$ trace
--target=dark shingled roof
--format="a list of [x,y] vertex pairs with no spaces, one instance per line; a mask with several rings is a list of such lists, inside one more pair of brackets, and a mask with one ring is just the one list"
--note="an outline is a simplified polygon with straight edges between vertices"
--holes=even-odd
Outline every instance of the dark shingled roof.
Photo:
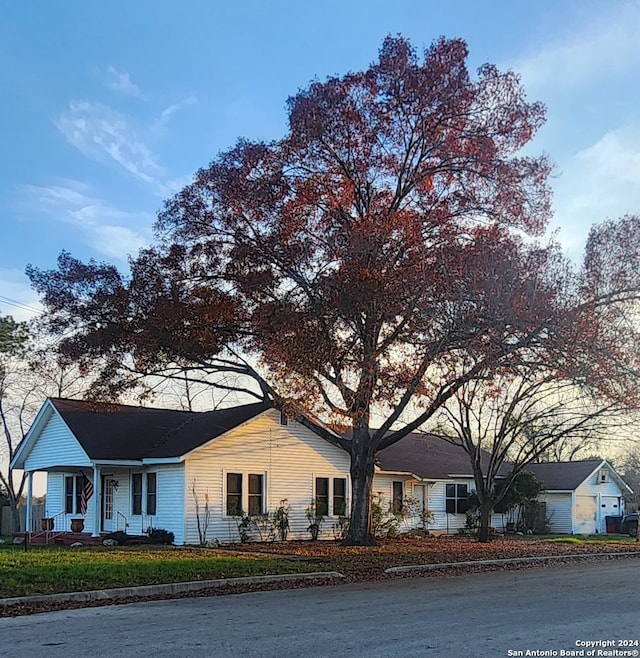
[[[412,433],[391,446],[380,451],[377,455],[379,466],[384,471],[410,472],[424,479],[432,479],[437,480],[446,479],[453,475],[467,475],[472,478],[472,470],[469,456],[460,445],[456,445],[438,436],[422,433]],[[489,454],[485,452],[483,456],[483,464],[489,460]],[[499,474],[507,473],[508,465],[502,468]]]
[[536,477],[544,483],[547,490],[575,490],[602,462],[602,460],[587,460],[583,461],[539,463],[527,465],[527,470],[534,474]]
[[269,409],[272,405],[266,401],[231,408],[205,412],[179,411],[53,398],[51,402],[91,460],[140,460],[144,458],[169,458],[181,456]]

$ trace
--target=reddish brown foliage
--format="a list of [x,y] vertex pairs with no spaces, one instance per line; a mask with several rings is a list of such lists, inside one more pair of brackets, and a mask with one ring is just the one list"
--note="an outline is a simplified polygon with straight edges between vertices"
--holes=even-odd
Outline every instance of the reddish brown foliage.
[[[406,39],[387,38],[377,61],[367,70],[314,83],[289,100],[289,133],[272,144],[241,142],[197,173],[194,182],[168,201],[158,220],[159,245],[133,260],[131,278],[125,281],[109,266],[84,265],[63,254],[58,273],[29,271],[35,286],[44,294],[52,329],[73,334],[61,346],[69,356],[102,366],[107,392],[117,390],[131,370],[156,371],[186,364],[212,372],[250,375],[259,385],[253,392],[305,412],[304,423],[315,414],[352,429],[352,441],[337,439],[321,428],[315,428],[350,451],[352,458],[352,512],[350,542],[369,542],[369,499],[375,452],[421,425],[464,383],[523,350],[552,349],[570,340],[558,330],[567,285],[565,268],[555,246],[535,246],[528,237],[543,233],[549,216],[548,161],[543,157],[522,157],[517,154],[544,121],[544,107],[526,101],[517,76],[486,64],[473,79],[466,69],[467,46],[460,40],[438,40],[419,58]],[[387,418],[377,431],[370,430],[370,418],[374,407]],[[217,378],[215,385],[225,388],[230,384]]]

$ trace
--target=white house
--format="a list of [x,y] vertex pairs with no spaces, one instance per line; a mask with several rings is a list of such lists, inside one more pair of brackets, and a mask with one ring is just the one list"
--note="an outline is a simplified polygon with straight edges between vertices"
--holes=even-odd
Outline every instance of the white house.
[[545,484],[546,490],[540,497],[546,504],[552,533],[591,534],[607,532],[606,517],[618,517],[624,513],[624,492],[633,492],[608,462],[603,460],[586,460],[584,461],[540,463],[530,465],[526,468]]
[[[47,472],[46,516],[53,519],[54,531],[70,531],[71,519],[84,519],[84,530],[95,536],[118,530],[139,535],[151,527],[173,531],[176,544],[199,543],[196,502],[203,516],[208,505],[210,517],[207,539],[237,541],[240,509],[255,514],[274,510],[283,498],[289,499],[291,537],[308,536],[305,510],[316,496],[323,496],[328,507],[327,532],[337,514],[349,508],[349,454],[295,422],[290,422],[266,402],[203,413],[165,410],[49,398],[43,406],[11,463],[12,468],[24,469],[28,474],[28,502],[30,506],[32,474],[37,471]],[[83,492],[91,494],[84,509]],[[31,515],[27,509],[28,528]]]

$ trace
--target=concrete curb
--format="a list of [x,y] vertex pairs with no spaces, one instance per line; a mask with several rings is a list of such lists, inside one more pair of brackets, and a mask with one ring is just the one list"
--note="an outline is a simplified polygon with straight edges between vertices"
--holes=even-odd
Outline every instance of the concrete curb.
[[434,571],[460,567],[487,566],[498,566],[548,562],[567,559],[576,560],[594,558],[635,557],[640,557],[640,551],[633,552],[594,553],[528,557],[518,558],[509,558],[443,563],[399,566],[386,569],[385,573],[390,574],[397,573],[425,571]]
[[259,576],[184,582],[154,585],[65,593],[46,595],[17,597],[5,599],[0,599],[0,607],[8,607],[23,604],[28,604],[46,602],[89,602],[103,600],[114,600],[135,597],[146,597],[199,591],[219,587],[227,587],[235,585],[257,584],[286,581],[324,579],[329,578],[344,578],[343,574],[335,572],[314,572]]

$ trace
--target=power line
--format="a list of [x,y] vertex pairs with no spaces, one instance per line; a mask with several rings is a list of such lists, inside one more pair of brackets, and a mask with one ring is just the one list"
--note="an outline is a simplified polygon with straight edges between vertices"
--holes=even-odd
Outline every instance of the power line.
[[16,300],[0,295],[0,302],[15,307],[40,315],[43,311],[22,303]]

